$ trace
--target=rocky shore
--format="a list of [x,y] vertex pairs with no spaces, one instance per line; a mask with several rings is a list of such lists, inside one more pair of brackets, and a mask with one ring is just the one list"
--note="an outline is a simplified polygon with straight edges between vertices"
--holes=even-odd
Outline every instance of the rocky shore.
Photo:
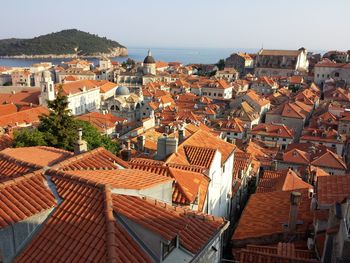
[[[6,56],[0,56],[0,58],[21,59],[52,59],[63,58],[61,59],[70,58],[75,58],[78,56],[75,54],[50,54],[32,55],[28,55],[22,54],[24,55]],[[119,48],[115,48],[108,53],[98,53],[86,55],[79,55],[80,58],[91,58],[112,57],[124,57],[128,56],[128,52],[127,48],[121,47],[117,47]]]

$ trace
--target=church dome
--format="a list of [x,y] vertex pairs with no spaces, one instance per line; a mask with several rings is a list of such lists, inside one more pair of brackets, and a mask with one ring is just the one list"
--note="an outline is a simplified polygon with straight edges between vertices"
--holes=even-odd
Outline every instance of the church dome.
[[128,95],[130,94],[130,92],[128,88],[124,86],[121,86],[117,88],[115,92],[116,97],[117,96]]
[[152,55],[151,56],[151,52],[149,49],[148,54],[145,58],[144,61],[144,63],[148,64],[152,64],[156,63]]

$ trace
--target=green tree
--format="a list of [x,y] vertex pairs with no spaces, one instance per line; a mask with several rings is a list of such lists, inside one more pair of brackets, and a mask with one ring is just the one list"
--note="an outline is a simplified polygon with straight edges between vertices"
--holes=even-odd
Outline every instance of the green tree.
[[224,59],[220,59],[216,65],[217,66],[219,70],[223,70],[225,67],[225,60]]
[[75,141],[77,140],[77,127],[75,122],[73,118],[70,114],[70,110],[68,108],[68,101],[67,97],[63,93],[62,87],[60,86],[55,100],[51,101],[48,101],[48,107],[50,111],[49,115],[44,115],[40,117],[40,124],[38,130],[43,133],[48,146],[56,147],[68,150],[73,150]]
[[90,123],[85,121],[79,120],[75,120],[76,128],[76,129],[81,128],[83,129],[83,139],[87,141],[89,150],[90,149],[94,149],[98,147],[102,146],[108,150],[115,154],[119,151],[119,144],[111,139],[110,137],[105,135],[101,135],[99,131]]
[[47,145],[44,136],[45,135],[36,128],[32,129],[28,129],[26,128],[14,132],[14,147],[36,146],[40,145],[43,146]]
[[56,99],[48,102],[48,107],[50,111],[49,115],[44,115],[40,117],[40,123],[37,129],[24,129],[15,133],[14,143],[14,147],[45,145],[56,147],[71,151],[74,149],[74,145],[78,138],[78,129],[83,128],[83,139],[87,141],[88,147],[89,149],[93,149],[102,146],[111,152],[116,154],[119,150],[119,146],[118,142],[114,141],[109,137],[101,134],[99,132],[91,123],[76,119],[71,116],[68,107],[68,102],[67,97],[63,94],[62,87],[59,87]]

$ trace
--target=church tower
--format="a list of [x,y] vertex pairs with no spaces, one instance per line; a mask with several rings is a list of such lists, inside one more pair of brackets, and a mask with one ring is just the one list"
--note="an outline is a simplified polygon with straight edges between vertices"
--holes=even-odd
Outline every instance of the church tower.
[[40,85],[41,89],[41,93],[39,99],[40,105],[47,106],[47,101],[51,101],[55,99],[54,82],[52,81],[51,74],[48,70],[42,72],[41,80]]
[[145,58],[143,64],[143,72],[146,76],[148,74],[155,75],[156,75],[156,63],[152,55],[150,50],[148,50],[148,54]]

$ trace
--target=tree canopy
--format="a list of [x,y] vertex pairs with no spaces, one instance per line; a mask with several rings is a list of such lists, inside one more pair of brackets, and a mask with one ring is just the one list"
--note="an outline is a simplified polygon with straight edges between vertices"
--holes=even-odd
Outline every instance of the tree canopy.
[[59,87],[56,99],[52,101],[48,101],[48,107],[50,111],[49,115],[44,115],[40,117],[40,123],[38,128],[24,129],[15,132],[14,137],[14,146],[17,147],[30,146],[45,145],[59,148],[71,151],[74,149],[74,145],[78,138],[78,129],[83,128],[83,139],[87,141],[88,147],[89,149],[93,149],[102,146],[113,153],[117,153],[119,150],[119,144],[106,135],[101,135],[96,128],[89,123],[81,120],[74,119],[67,107],[68,103],[67,97],[63,95],[62,88]]
[[69,29],[32,38],[33,39],[16,39],[16,38],[0,40],[0,56],[31,55],[42,55],[53,54],[58,55],[71,54],[75,54],[77,49],[84,55],[92,55],[98,53],[109,53],[112,49],[124,46],[115,41],[89,33],[74,29]]

